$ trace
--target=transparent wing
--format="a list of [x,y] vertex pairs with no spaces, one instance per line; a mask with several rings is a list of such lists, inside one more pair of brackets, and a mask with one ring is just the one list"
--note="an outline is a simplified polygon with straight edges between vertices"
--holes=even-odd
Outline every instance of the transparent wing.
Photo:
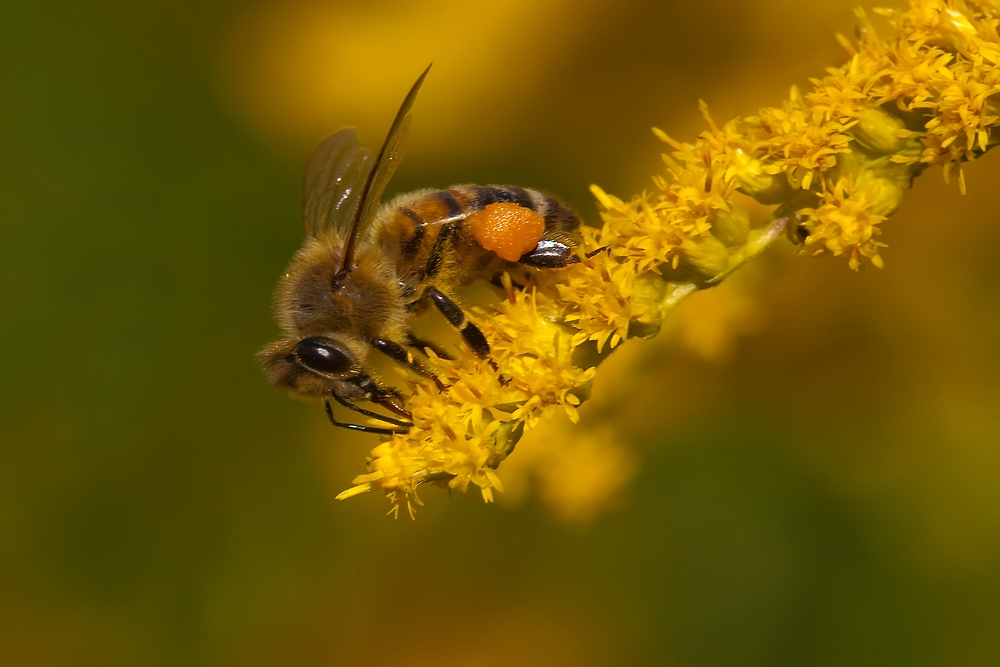
[[402,157],[410,123],[410,111],[420,88],[430,68],[429,65],[413,85],[403,102],[396,116],[385,141],[362,189],[360,209],[356,209],[351,226],[345,251],[342,272],[347,272],[351,269],[357,242],[363,235],[365,230],[374,218],[385,188],[395,171]]
[[362,223],[373,218],[379,207],[386,187],[397,169],[404,155],[410,127],[410,116],[406,115],[392,129],[381,152],[377,167],[372,178],[370,189],[366,194],[361,214]]
[[371,152],[360,147],[357,133],[354,128],[347,128],[325,139],[314,151],[307,166],[304,188],[304,223],[306,236],[314,236],[327,231],[336,231],[342,234],[347,233],[355,216],[363,189],[374,163],[374,157]]

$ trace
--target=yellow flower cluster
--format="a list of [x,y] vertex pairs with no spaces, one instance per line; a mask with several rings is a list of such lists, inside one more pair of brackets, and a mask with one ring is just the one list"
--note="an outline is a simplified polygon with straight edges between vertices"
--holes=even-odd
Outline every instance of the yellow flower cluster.
[[377,487],[387,491],[395,513],[405,502],[412,517],[414,503],[421,504],[416,490],[421,483],[440,482],[465,493],[470,483],[478,486],[486,502],[493,501],[492,489],[503,490],[495,469],[515,445],[524,428],[533,428],[541,417],[560,409],[574,422],[578,421],[577,407],[590,391],[586,389],[596,373],[596,368],[582,369],[570,360],[575,347],[573,333],[560,321],[562,314],[555,301],[539,290],[515,290],[508,275],[503,276],[509,297],[500,303],[491,318],[475,320],[491,345],[491,360],[482,362],[469,353],[458,361],[443,360],[432,353],[428,364],[449,388],[441,393],[434,384],[407,375],[405,381],[409,390],[406,405],[413,415],[413,427],[405,434],[396,434],[373,450],[368,462],[369,473],[355,477],[354,486],[338,496],[339,500]]
[[[388,438],[371,452],[367,469],[339,499],[377,488],[387,492],[395,512],[405,503],[412,514],[419,484],[433,482],[464,492],[473,483],[488,502],[502,485],[496,471],[525,431],[547,416],[563,410],[575,423],[579,404],[588,398],[597,365],[626,338],[654,336],[670,309],[693,292],[716,284],[786,231],[807,253],[845,256],[854,270],[866,259],[881,268],[880,224],[898,208],[904,191],[926,166],[942,164],[946,178],[957,175],[964,191],[961,165],[993,146],[998,113],[993,97],[1000,89],[1000,4],[995,0],[911,0],[910,10],[880,10],[892,27],[892,35],[882,39],[863,13],[857,44],[841,38],[851,60],[813,83],[806,95],[793,88],[785,104],[718,126],[701,104],[708,127],[693,144],[677,142],[657,129],[655,133],[673,150],[665,156],[666,174],[654,178],[655,190],[626,201],[591,187],[602,209],[603,227],[585,229],[579,263],[565,269],[518,277],[518,284],[505,274],[506,298],[494,307],[476,312],[473,318],[491,344],[491,360],[479,361],[468,351],[457,362],[433,358],[429,365],[449,387],[442,392],[424,378],[407,377],[405,391],[414,426]],[[737,200],[743,196],[773,208],[769,218],[754,225]]]

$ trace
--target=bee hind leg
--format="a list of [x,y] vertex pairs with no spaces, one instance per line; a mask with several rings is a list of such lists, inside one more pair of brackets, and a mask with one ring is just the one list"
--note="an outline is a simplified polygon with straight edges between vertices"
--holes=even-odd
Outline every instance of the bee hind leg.
[[488,358],[490,351],[490,347],[484,336],[477,326],[468,320],[461,308],[452,300],[433,286],[429,286],[425,291],[435,306],[445,317],[451,325],[458,329],[463,338],[475,354],[482,359]]
[[520,257],[518,263],[535,268],[562,268],[571,264],[579,262],[572,246],[556,240],[543,238],[534,248]]
[[[580,257],[576,255],[573,247],[558,241],[543,239],[535,248],[524,255],[519,259],[519,263],[536,268],[561,268],[581,262]],[[606,245],[586,254],[586,258],[590,259],[602,252],[610,250]]]

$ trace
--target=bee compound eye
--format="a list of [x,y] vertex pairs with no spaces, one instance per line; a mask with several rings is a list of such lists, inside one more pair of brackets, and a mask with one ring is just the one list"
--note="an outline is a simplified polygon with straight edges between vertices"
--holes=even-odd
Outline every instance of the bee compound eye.
[[326,338],[316,336],[303,339],[296,345],[295,352],[298,359],[303,365],[310,369],[320,373],[332,375],[343,375],[350,371],[353,364],[351,357],[334,342]]

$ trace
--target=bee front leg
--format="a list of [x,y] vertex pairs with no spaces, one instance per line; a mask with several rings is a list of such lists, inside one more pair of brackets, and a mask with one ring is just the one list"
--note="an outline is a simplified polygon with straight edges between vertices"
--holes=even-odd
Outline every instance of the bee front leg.
[[401,404],[402,396],[394,389],[380,387],[367,373],[360,373],[347,380],[357,387],[359,393],[364,399],[382,407],[408,420],[412,420],[412,414]]
[[454,357],[434,342],[421,338],[416,337],[412,334],[407,334],[407,346],[414,348],[425,354],[427,349],[431,350],[437,357],[447,360],[453,360]]
[[408,421],[402,421],[360,407],[356,405],[348,400],[341,397],[335,393],[330,394],[337,402],[346,407],[367,417],[381,421],[385,423],[400,427],[408,428],[413,425]]
[[406,429],[391,429],[341,422],[335,418],[332,408],[328,399],[324,401],[325,410],[329,420],[333,426],[355,431],[383,435],[392,435],[398,433],[405,433],[408,428],[413,425],[401,422],[397,422],[380,415],[366,411],[346,402],[335,395],[334,398],[344,405],[367,416],[371,416],[382,421],[397,423]]
[[387,339],[380,338],[376,338],[372,340],[373,347],[385,354],[395,361],[410,368],[419,374],[432,380],[435,384],[439,391],[443,391],[448,387],[440,381],[434,373],[424,367],[414,360],[403,345]]
[[482,359],[488,358],[490,351],[490,347],[484,336],[477,326],[469,321],[459,306],[452,300],[433,286],[429,286],[425,292],[430,298],[435,307],[443,314],[450,324],[459,330],[463,338],[475,354]]

